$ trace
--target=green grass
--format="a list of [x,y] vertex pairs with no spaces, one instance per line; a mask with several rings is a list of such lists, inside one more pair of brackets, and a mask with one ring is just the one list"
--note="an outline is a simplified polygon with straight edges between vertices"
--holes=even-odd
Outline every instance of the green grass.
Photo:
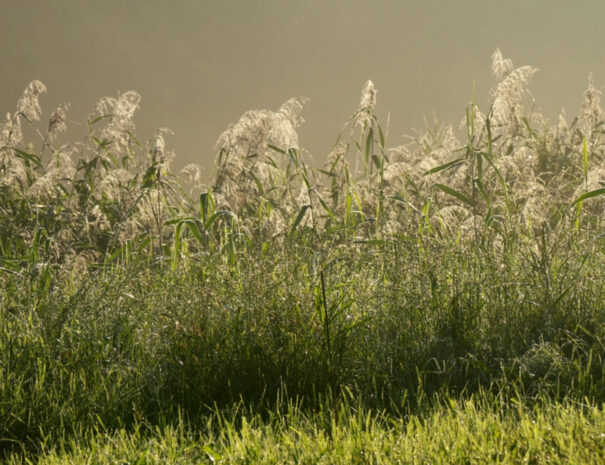
[[[239,259],[237,270],[225,267],[221,256],[183,265],[178,272],[148,266],[80,276],[53,276],[48,290],[38,277],[5,276],[0,331],[3,359],[0,374],[3,447],[37,450],[46,436],[50,442],[103,425],[108,429],[133,427],[139,421],[170,424],[184,415],[195,429],[203,426],[198,419],[242,402],[262,416],[274,411],[276,398],[298,399],[305,412],[320,408],[324,393],[352,392],[366,408],[380,409],[395,417],[420,411],[428,399],[444,393],[462,401],[482,389],[527,401],[544,396],[557,403],[576,398],[595,408],[605,400],[603,298],[602,255],[579,250],[566,252],[569,270],[551,283],[555,297],[539,286],[544,271],[532,264],[527,250],[520,249],[508,255],[490,254],[483,250],[418,252],[418,248],[400,239],[390,244],[333,252],[339,261],[325,268],[325,289],[313,270],[314,253],[290,246],[247,254]],[[327,319],[331,330],[328,351]]]
[[[580,404],[542,404],[531,409],[520,403],[498,407],[498,402],[474,399],[457,402],[450,398],[445,404],[432,409],[422,416],[413,415],[398,419],[347,405],[336,414],[331,410],[309,415],[293,408],[275,413],[269,420],[239,412],[236,422],[218,414],[207,417],[203,428],[191,429],[181,422],[171,426],[152,426],[140,423],[128,430],[120,429],[110,432],[93,432],[44,449],[37,462],[41,464],[197,464],[201,463],[256,464],[372,464],[391,463],[414,464],[479,464],[483,463],[522,464],[528,463],[597,464],[605,460],[605,415],[602,408]],[[15,457],[10,463],[20,463]]]
[[524,87],[534,70],[525,66],[513,72],[511,63],[501,60],[492,104],[485,115],[472,103],[467,108],[462,142],[448,125],[429,127],[408,146],[387,147],[388,131],[374,114],[375,90],[370,81],[322,170],[312,166],[296,141],[303,99],[290,99],[278,111],[249,111],[220,137],[215,171],[208,187],[172,172],[162,131],[145,144],[135,137],[132,117],[139,98],[133,91],[101,102],[87,122],[88,136],[78,144],[58,145],[60,118],[54,114],[46,132],[38,127],[41,83],[32,83],[0,130],[0,457],[8,462],[179,463],[599,463],[603,458],[603,404],[605,397],[605,248],[602,217],[605,149],[598,91],[590,81],[579,117],[551,128],[537,112],[523,110]]

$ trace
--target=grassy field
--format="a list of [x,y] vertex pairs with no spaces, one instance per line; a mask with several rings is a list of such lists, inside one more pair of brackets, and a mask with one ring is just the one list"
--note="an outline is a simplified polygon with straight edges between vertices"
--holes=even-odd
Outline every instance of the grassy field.
[[276,111],[248,111],[218,138],[215,170],[208,185],[202,184],[195,164],[175,174],[164,128],[145,143],[136,138],[133,117],[141,97],[133,91],[102,100],[88,117],[84,139],[67,143],[61,140],[69,105],[58,107],[42,125],[39,99],[46,87],[34,80],[0,128],[0,455],[6,463],[535,463],[601,463],[605,457],[605,284],[603,221],[605,183],[604,116],[591,78],[577,117],[568,122],[563,114],[553,126],[529,102],[526,86],[536,70],[528,65],[516,68],[496,50],[491,63],[495,81],[487,112],[470,103],[459,127],[434,123],[399,147],[388,147],[388,129],[375,117],[376,91],[371,80],[364,86],[360,103],[320,168],[298,144],[297,132],[305,99],[293,98]]

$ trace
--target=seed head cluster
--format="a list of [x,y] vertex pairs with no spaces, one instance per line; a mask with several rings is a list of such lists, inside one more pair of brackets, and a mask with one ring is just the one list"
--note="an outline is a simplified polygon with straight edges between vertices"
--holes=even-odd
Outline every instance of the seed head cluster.
[[[494,246],[502,243],[511,227],[532,233],[541,228],[569,227],[569,215],[562,215],[577,198],[600,189],[605,181],[603,137],[604,115],[600,102],[600,93],[591,75],[578,115],[569,123],[564,111],[552,127],[531,101],[526,87],[537,69],[531,66],[517,67],[497,49],[490,63],[495,80],[489,108],[483,111],[474,103],[468,104],[460,127],[436,122],[409,138],[408,142],[391,148],[387,144],[388,129],[376,117],[377,90],[371,79],[363,85],[359,105],[346,123],[333,148],[321,157],[325,161],[320,170],[300,144],[297,130],[304,121],[302,115],[307,98],[292,98],[275,110],[249,110],[220,135],[216,144],[217,158],[208,186],[202,183],[200,166],[192,163],[176,175],[170,167],[175,154],[167,147],[172,132],[161,128],[146,142],[137,141],[133,118],[142,98],[134,90],[100,100],[87,120],[88,136],[80,142],[61,143],[67,127],[68,104],[62,104],[51,113],[45,130],[34,130],[40,140],[24,141],[23,123],[34,124],[43,116],[39,100],[47,88],[39,81],[30,82],[12,113],[6,113],[0,124],[0,235],[17,240],[25,247],[42,227],[49,239],[50,252],[58,261],[79,263],[104,260],[127,247],[147,248],[160,256],[176,256],[171,244],[182,246],[183,237],[194,251],[216,244],[231,252],[238,245],[285,239],[303,231],[358,241],[428,231],[439,236],[477,239],[483,230],[495,233]],[[586,224],[601,224],[605,203],[596,195],[577,212],[587,215]],[[585,224],[574,217],[575,228]]]

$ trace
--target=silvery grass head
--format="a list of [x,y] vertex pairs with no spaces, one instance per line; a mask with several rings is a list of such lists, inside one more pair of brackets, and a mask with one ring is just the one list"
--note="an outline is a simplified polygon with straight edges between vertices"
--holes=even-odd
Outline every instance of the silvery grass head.
[[22,121],[26,121],[30,125],[39,120],[41,115],[41,107],[39,101],[39,97],[46,92],[46,88],[42,82],[35,80],[30,82],[17,102],[15,114],[6,113],[4,121],[0,125],[0,167],[3,173],[0,183],[6,186],[11,186],[23,193],[31,183],[30,179],[32,175],[29,168],[22,158],[15,156],[15,149],[22,146],[24,139],[22,128]]
[[258,201],[260,195],[271,189],[288,182],[285,176],[284,165],[288,163],[285,156],[271,147],[275,147],[286,153],[291,149],[299,149],[298,135],[296,129],[305,121],[300,114],[307,98],[292,98],[284,103],[277,111],[265,110],[254,110],[245,112],[235,124],[229,126],[218,138],[216,146],[219,153],[213,183],[213,190],[223,202],[233,210],[239,210]]
[[592,135],[602,129],[604,122],[604,114],[600,104],[601,90],[595,87],[592,73],[590,73],[588,77],[588,87],[584,94],[584,98],[579,115],[578,116],[580,129],[587,138],[590,139]]
[[6,157],[10,148],[19,146],[23,141],[22,120],[26,121],[30,124],[40,119],[41,111],[39,100],[40,95],[46,92],[46,88],[44,84],[37,80],[30,82],[19,99],[14,114],[7,113],[3,122],[0,126],[0,147],[3,157]]
[[503,57],[499,49],[496,49],[492,57],[492,71],[494,76],[498,82],[492,94],[492,109],[495,126],[499,126],[503,132],[504,131],[510,135],[518,132],[519,123],[519,119],[522,115],[522,100],[525,93],[527,84],[531,78],[539,69],[532,66],[522,66],[514,69],[512,61]]
[[378,91],[375,86],[372,80],[368,80],[364,85],[361,92],[361,96],[359,106],[353,116],[353,129],[360,128],[362,129],[371,124],[375,115],[374,113],[377,101],[377,95]]
[[16,114],[24,117],[31,121],[37,121],[40,119],[41,111],[39,100],[40,95],[46,92],[46,88],[44,84],[38,80],[34,80],[28,85],[19,101],[18,100]]
[[136,110],[139,106],[141,98],[137,92],[131,90],[120,95],[116,98],[110,97],[105,97],[99,100],[94,113],[89,117],[90,121],[96,117],[104,118],[108,121],[100,133],[100,138],[106,148],[115,150],[122,153],[127,153],[132,139],[132,134],[135,128],[133,118]]
[[48,131],[48,137],[51,142],[55,142],[59,134],[63,133],[67,128],[66,122],[67,114],[70,107],[70,103],[63,103],[58,106],[56,110],[52,112],[49,120]]

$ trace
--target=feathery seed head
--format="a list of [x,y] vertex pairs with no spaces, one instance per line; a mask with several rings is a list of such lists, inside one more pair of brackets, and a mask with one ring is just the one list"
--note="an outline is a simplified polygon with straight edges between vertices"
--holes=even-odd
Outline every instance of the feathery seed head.
[[196,163],[186,165],[180,172],[180,175],[186,179],[190,183],[199,183],[201,179],[201,167]]
[[40,117],[41,109],[39,101],[39,97],[41,94],[46,92],[46,87],[40,80],[34,80],[27,86],[22,96],[18,101],[16,114],[21,115],[32,121],[37,121]]
[[112,145],[121,151],[126,151],[131,138],[128,132],[132,133],[135,127],[132,119],[141,99],[140,95],[135,91],[127,91],[117,98],[105,97],[99,100],[96,106],[96,114],[100,116],[105,116],[109,118],[109,121],[100,134],[102,140],[105,140],[108,145]]
[[294,127],[299,127],[305,121],[301,114],[303,107],[310,99],[303,97],[296,97],[288,100],[280,107],[275,116],[279,119],[286,119],[290,121]]
[[557,132],[560,133],[566,132],[568,128],[568,123],[566,117],[566,113],[564,109],[562,109],[558,115]]
[[236,124],[229,126],[218,138],[216,147],[223,157],[221,169],[226,169],[237,172],[242,170],[244,161],[255,159],[262,159],[268,152],[270,144],[285,150],[292,148],[298,148],[298,137],[296,129],[303,121],[300,113],[304,104],[307,100],[303,98],[293,98],[284,103],[277,112],[266,110],[254,110],[245,112]]
[[126,185],[130,182],[131,176],[129,172],[123,169],[112,169],[103,177],[98,186],[97,191],[103,198],[110,200],[115,200],[119,198]]
[[530,79],[539,70],[531,66],[522,66],[510,72],[497,86],[493,95],[493,112],[494,118],[497,123],[511,127],[516,120],[517,114],[521,106],[523,93],[526,91],[526,86]]
[[374,110],[376,103],[377,90],[375,88],[374,84],[372,80],[368,80],[365,84],[362,90],[360,104],[360,109],[366,109],[372,111]]
[[599,124],[603,123],[604,118],[604,114],[600,104],[601,90],[595,87],[592,73],[590,73],[588,79],[588,87],[584,94],[584,99],[579,116],[580,126],[584,133],[585,134],[590,134]]
[[70,103],[64,103],[59,105],[55,111],[51,115],[49,121],[48,132],[48,136],[51,141],[54,141],[59,134],[63,132],[67,129],[66,120],[67,112],[70,106]]
[[502,54],[498,47],[494,52],[492,56],[491,67],[494,76],[499,82],[513,70],[513,63],[511,59],[505,59]]
[[28,195],[31,198],[36,198],[50,196],[56,191],[61,182],[71,182],[76,174],[76,169],[69,153],[57,152],[45,167],[44,174],[37,179],[29,188]]
[[108,115],[113,112],[113,110],[116,105],[116,99],[112,97],[102,97],[97,103],[95,109],[95,113],[99,115],[99,116]]
[[362,89],[359,107],[354,116],[354,127],[364,127],[369,122],[371,122],[371,116],[374,112],[376,101],[377,91],[372,81],[368,80]]
[[124,93],[118,97],[114,110],[114,116],[118,118],[123,118],[129,120],[133,117],[135,112],[139,105],[141,98],[139,93],[131,90]]
[[[285,162],[285,157],[280,157],[276,165],[274,158],[275,153],[271,146],[275,146],[281,150],[298,149],[298,137],[296,129],[303,121],[300,112],[307,99],[301,98],[287,100],[277,111],[263,110],[254,110],[245,112],[236,124],[230,125],[219,137],[216,144],[218,155],[217,167],[212,184],[216,202],[236,212],[242,209],[255,209],[254,203],[258,201],[260,192],[266,190],[272,191],[283,182],[283,174],[278,166],[280,160]],[[287,209],[287,206],[281,206],[280,210]]]
[[19,119],[13,119],[10,113],[6,113],[4,122],[0,124],[0,152],[5,152],[6,147],[10,145],[16,145],[22,142],[22,135],[20,123]]
[[384,181],[388,184],[392,184],[396,182],[401,180],[407,168],[406,163],[398,162],[394,163],[389,163],[384,172]]
[[331,150],[327,157],[326,162],[324,165],[325,169],[329,171],[335,171],[339,164],[346,164],[347,145],[344,141],[339,141],[337,145]]

